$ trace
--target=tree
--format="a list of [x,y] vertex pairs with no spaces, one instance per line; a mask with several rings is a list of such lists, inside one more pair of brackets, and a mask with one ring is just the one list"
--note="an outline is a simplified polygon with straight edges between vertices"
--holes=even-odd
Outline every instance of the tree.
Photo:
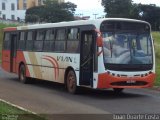
[[138,19],[146,21],[150,23],[152,27],[153,30],[160,30],[160,7],[155,6],[157,5],[150,4],[152,5],[136,4],[132,3],[132,0],[102,0],[102,6],[104,6],[105,10],[104,10],[106,13],[106,17],[113,17],[120,18],[118,17],[127,18]]
[[35,15],[26,15],[25,18],[26,21],[30,23],[35,23],[39,21],[39,16]]
[[141,13],[141,18],[139,19],[144,20],[150,23],[152,27],[153,30],[159,30],[160,28],[159,29],[160,25],[160,7],[158,7],[155,5],[145,5],[139,4],[138,6]]
[[102,0],[102,7],[103,5],[105,9],[104,10],[107,14],[106,13],[106,17],[118,17],[129,18],[131,17],[132,7],[132,0]]
[[[39,17],[38,21],[36,22],[50,22],[55,23],[53,22],[69,21],[74,20],[74,16],[75,8],[78,7],[74,4],[70,2],[64,3],[58,3],[57,0],[47,0],[43,3],[46,5],[31,8],[26,11],[26,16],[30,15],[31,16],[35,16],[35,15]],[[28,22],[31,22],[27,20],[29,19],[25,19],[27,23]]]

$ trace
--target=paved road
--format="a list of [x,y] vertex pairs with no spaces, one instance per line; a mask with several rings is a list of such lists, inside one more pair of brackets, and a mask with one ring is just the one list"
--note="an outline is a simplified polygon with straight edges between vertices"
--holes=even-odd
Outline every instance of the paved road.
[[114,113],[114,114],[123,113],[133,114],[140,113],[160,113],[160,91],[156,91],[147,89],[138,89],[130,90],[126,89],[123,94],[119,95],[115,95],[111,90],[104,91],[87,89],[82,89],[82,93],[78,95],[72,95],[66,92],[62,85],[57,84],[49,82],[39,81],[41,82],[36,82],[33,84],[24,85],[18,81],[17,76],[10,74],[7,73],[0,69],[0,99],[3,99],[37,113],[58,114],[65,114],[69,113],[70,114],[74,113],[79,114],[86,114],[86,113],[90,114],[97,113],[95,114]]

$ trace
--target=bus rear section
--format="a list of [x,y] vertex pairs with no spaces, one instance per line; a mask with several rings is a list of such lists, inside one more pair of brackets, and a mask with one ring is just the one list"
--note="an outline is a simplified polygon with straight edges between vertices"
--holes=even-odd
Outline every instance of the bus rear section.
[[152,36],[151,38],[150,26],[149,24],[141,21],[104,21],[101,25],[100,29],[102,34],[103,40],[103,48],[102,46],[103,53],[99,59],[99,64],[104,64],[99,66],[105,66],[103,67],[99,68],[100,74],[99,72],[98,79],[97,88],[102,88],[100,89],[109,88],[113,88],[116,90],[121,90],[124,88],[145,88],[152,87],[154,82],[155,76],[155,59],[153,43]]
[[17,37],[18,37],[16,32],[17,28],[15,27],[12,27],[4,29],[4,33],[2,53],[2,68],[7,71],[10,72],[16,72],[16,51],[17,41],[16,43]]

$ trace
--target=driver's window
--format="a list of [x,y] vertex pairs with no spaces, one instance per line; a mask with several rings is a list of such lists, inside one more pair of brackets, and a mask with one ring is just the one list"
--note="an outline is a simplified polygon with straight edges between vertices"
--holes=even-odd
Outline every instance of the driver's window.
[[[151,47],[151,42],[150,42],[148,37],[143,35],[144,36],[141,36],[139,37],[141,49],[144,53],[149,55],[150,53],[151,55],[151,50],[152,52]],[[147,48],[147,46],[148,46],[148,47]]]
[[104,33],[103,36],[103,48],[105,56],[106,57],[112,57],[112,50],[114,41],[114,37],[113,33]]

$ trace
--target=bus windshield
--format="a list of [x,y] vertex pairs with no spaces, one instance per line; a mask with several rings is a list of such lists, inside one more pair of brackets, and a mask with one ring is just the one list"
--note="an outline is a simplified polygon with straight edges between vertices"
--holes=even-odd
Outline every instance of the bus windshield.
[[119,33],[107,32],[103,32],[103,42],[104,58],[104,62],[110,64],[151,64],[153,63],[152,54],[152,48],[151,37],[149,33]]
[[128,70],[132,71],[145,70],[151,70],[153,67],[153,56],[152,41],[150,33],[150,27],[148,24],[140,22],[135,22],[117,21],[104,21],[101,25],[101,30],[103,37],[103,44],[104,62],[106,69],[117,70]]
[[129,65],[149,65],[153,64],[152,49],[151,37],[150,34],[144,33],[133,33],[129,32],[127,33],[103,32],[103,42],[104,59],[104,63],[107,64],[116,64],[127,65],[129,68]]

